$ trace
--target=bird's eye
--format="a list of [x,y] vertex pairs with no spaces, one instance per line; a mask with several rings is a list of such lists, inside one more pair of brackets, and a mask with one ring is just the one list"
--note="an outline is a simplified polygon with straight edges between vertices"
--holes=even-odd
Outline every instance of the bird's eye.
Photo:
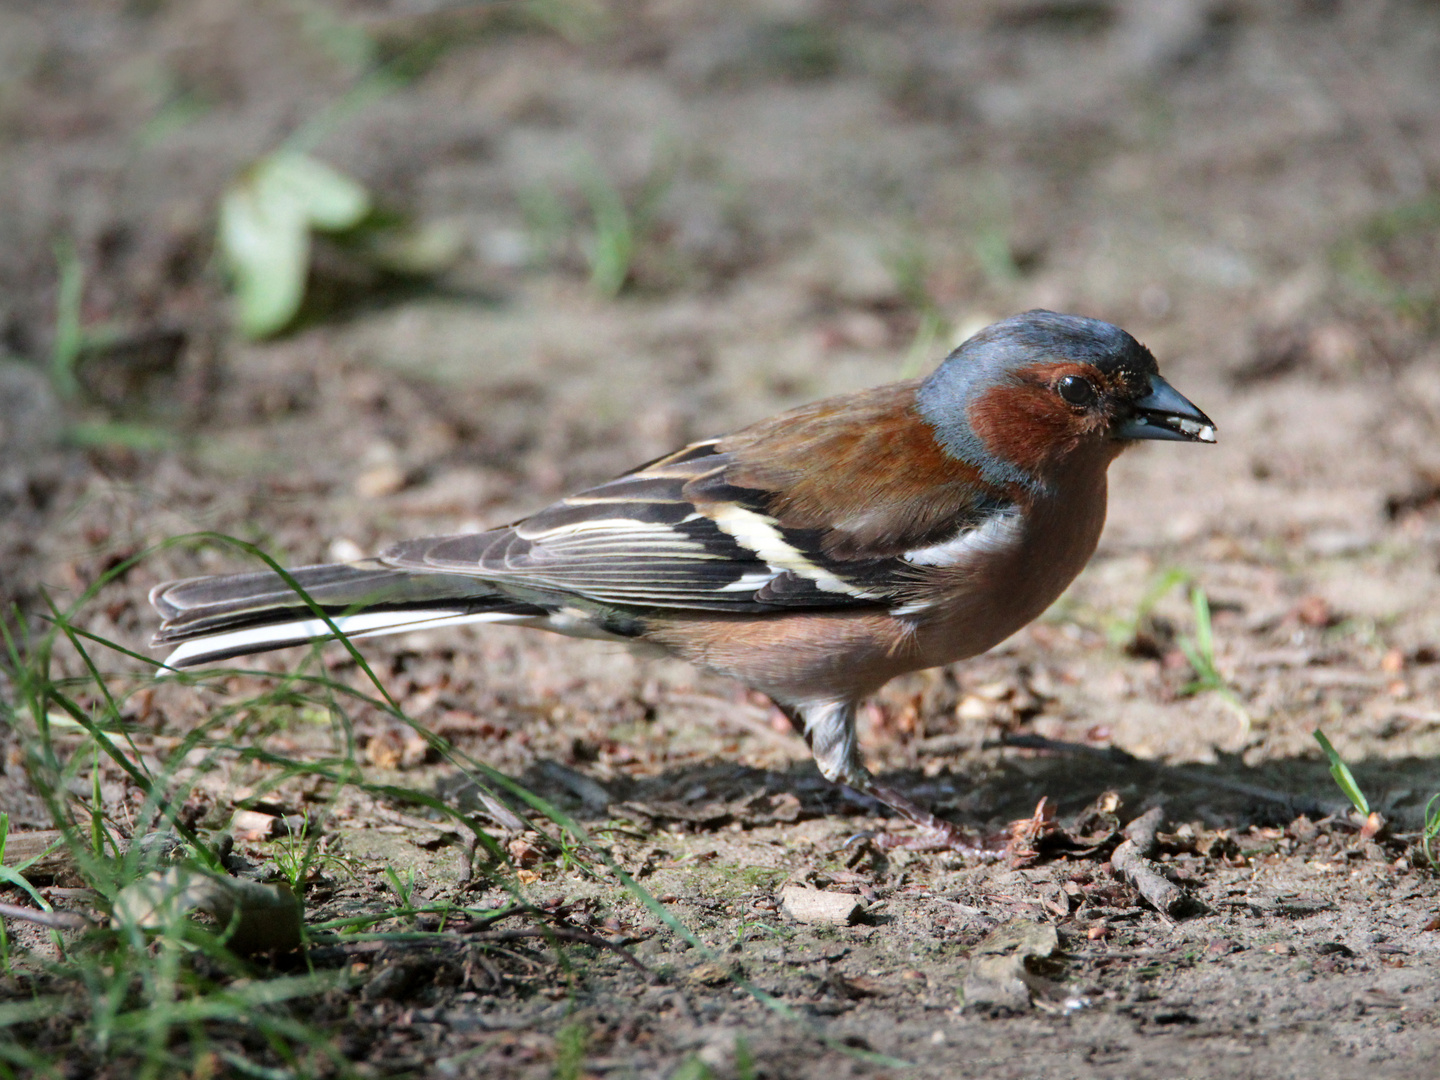
[[1090,406],[1096,401],[1097,395],[1095,388],[1091,382],[1081,376],[1069,375],[1060,379],[1056,387],[1058,393],[1067,403],[1077,406]]

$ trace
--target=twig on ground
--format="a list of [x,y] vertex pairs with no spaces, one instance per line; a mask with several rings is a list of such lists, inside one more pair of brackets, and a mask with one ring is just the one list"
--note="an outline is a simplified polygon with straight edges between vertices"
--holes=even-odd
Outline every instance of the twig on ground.
[[528,819],[516,813],[492,795],[477,788],[476,797],[484,810],[501,828],[517,832],[535,828]]
[[551,939],[558,938],[612,951],[637,970],[648,977],[653,977],[653,971],[626,950],[623,946],[598,935],[574,928],[552,926],[543,928],[526,928],[497,931],[485,931],[465,935],[467,940],[494,943],[531,939]]
[[1130,823],[1123,831],[1126,838],[1112,854],[1111,864],[1116,873],[1134,885],[1144,899],[1169,920],[1178,917],[1192,904],[1191,898],[1164,875],[1159,867],[1152,859],[1158,848],[1157,833],[1164,819],[1162,807],[1154,807]]
[[[505,930],[475,930],[475,926],[487,926],[498,920],[518,914],[547,914],[535,909],[517,906],[466,927],[456,927],[450,935],[428,934],[408,942],[412,945],[435,947],[462,938],[467,942],[479,942],[492,945],[524,940],[562,940],[584,944],[614,952],[642,974],[653,979],[654,972],[623,947],[639,939],[612,940],[571,926],[556,925]],[[322,947],[338,948],[342,955],[375,951],[377,945],[394,945],[398,942],[345,941],[337,934],[323,939]]]
[[0,902],[0,917],[23,921],[57,930],[83,930],[92,928],[99,924],[81,914],[65,911],[46,911]]

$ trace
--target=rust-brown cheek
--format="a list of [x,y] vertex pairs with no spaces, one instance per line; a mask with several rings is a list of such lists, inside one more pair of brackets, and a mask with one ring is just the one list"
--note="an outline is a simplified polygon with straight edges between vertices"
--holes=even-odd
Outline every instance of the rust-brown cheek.
[[1063,401],[1052,388],[1058,379],[1071,373],[1099,382],[1098,373],[1088,366],[1072,364],[1045,364],[1026,369],[1017,380],[990,388],[969,407],[967,418],[972,430],[997,457],[1028,472],[1041,471],[1075,449],[1082,439],[1102,426],[1104,420],[1079,411]]

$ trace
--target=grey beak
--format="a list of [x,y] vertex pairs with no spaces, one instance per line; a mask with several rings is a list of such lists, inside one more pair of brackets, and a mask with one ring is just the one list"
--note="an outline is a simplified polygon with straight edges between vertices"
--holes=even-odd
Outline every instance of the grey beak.
[[1150,375],[1150,393],[1133,403],[1134,414],[1118,423],[1112,428],[1111,437],[1122,440],[1165,440],[1215,443],[1216,439],[1215,425],[1205,414],[1158,375]]

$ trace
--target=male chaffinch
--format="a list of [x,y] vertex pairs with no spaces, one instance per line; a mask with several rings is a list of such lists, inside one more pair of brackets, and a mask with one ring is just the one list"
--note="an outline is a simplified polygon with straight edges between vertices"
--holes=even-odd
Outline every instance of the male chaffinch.
[[[857,703],[899,674],[971,657],[993,647],[1038,616],[1080,572],[1097,546],[1106,515],[1106,467],[1135,439],[1215,442],[1213,422],[1159,376],[1152,352],[1116,325],[1038,309],[998,322],[963,342],[927,379],[902,382],[809,404],[719,438],[697,442],[501,529],[408,541],[364,561],[297,568],[292,577],[345,635],[355,638],[473,622],[507,623],[654,648],[734,678],[770,697],[807,741],[823,775],[885,802],[944,842],[964,846],[958,830],[874,779],[859,758],[855,727]],[[263,572],[195,578],[159,585],[150,599],[164,619],[154,644],[178,644],[165,665],[184,668],[333,636],[331,628],[279,575]]]

